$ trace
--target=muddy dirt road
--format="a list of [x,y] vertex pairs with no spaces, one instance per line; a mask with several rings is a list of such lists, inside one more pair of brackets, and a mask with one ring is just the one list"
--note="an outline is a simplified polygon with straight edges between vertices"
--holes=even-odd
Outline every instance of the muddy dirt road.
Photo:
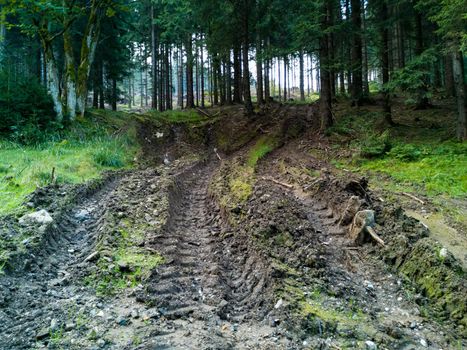
[[[146,168],[111,174],[93,184],[80,186],[65,206],[60,199],[69,196],[70,187],[51,187],[39,190],[29,199],[32,212],[47,211],[53,220],[47,223],[27,222],[21,226],[16,218],[5,222],[1,229],[12,235],[27,231],[42,239],[34,242],[25,241],[15,266],[0,277],[0,349],[336,349],[461,349],[465,344],[462,306],[464,282],[452,257],[448,254],[440,261],[438,247],[429,241],[427,228],[395,208],[388,208],[368,190],[366,179],[333,175],[328,163],[313,158],[302,140],[290,141],[281,125],[283,118],[278,106],[278,123],[270,125],[270,117],[256,123],[288,141],[258,162],[254,169],[246,169],[248,149],[255,141],[242,136],[241,148],[220,160],[212,150],[205,150],[212,129],[194,131],[189,126],[185,130],[204,152],[196,157],[172,157],[169,165],[146,164]],[[376,216],[375,229],[387,243],[384,248],[370,240],[357,244],[347,236],[354,212],[348,217],[350,203],[357,203],[355,210],[374,210]],[[406,276],[424,278],[425,270],[418,268],[427,256],[437,294],[450,293],[448,298],[428,299],[428,291],[419,289],[394,268],[406,269]],[[157,148],[153,128],[143,128],[144,149],[149,153]],[[439,274],[450,280],[439,288]],[[188,143],[175,140],[176,144],[192,150]],[[150,160],[160,160],[160,153],[153,153]],[[247,119],[244,130],[253,130]]]
[[[220,238],[220,216],[207,195],[210,175],[216,164],[192,166],[170,176],[171,168],[160,172],[152,169],[125,173],[107,181],[98,191],[83,199],[63,216],[54,219],[58,226],[49,235],[38,256],[29,256],[30,262],[26,272],[18,272],[1,278],[0,349],[56,348],[61,349],[219,349],[238,348],[267,349],[284,347],[275,330],[265,320],[254,317],[263,287],[265,266],[258,266],[261,262],[257,256],[248,256],[247,252],[224,244]],[[96,252],[107,249],[101,242],[129,216],[135,224],[145,221],[143,241],[136,243],[164,257],[164,263],[151,273],[151,277],[136,286],[120,290],[112,296],[101,296],[84,282],[98,264]],[[160,191],[169,199],[168,220],[159,229],[155,229],[154,220],[147,215],[164,210],[157,201],[150,201]],[[166,188],[161,185],[161,178],[175,178]]]

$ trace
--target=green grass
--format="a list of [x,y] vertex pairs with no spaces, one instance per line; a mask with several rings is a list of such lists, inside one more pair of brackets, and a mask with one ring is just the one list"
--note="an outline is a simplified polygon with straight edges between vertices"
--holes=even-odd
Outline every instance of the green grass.
[[375,171],[387,174],[396,181],[402,184],[415,184],[423,187],[428,195],[446,194],[452,197],[465,197],[467,193],[467,144],[449,141],[437,144],[399,144],[396,146],[381,159],[367,160],[363,160],[361,164],[360,169],[368,171]]
[[158,120],[168,123],[197,123],[202,122],[208,120],[208,118],[202,115],[195,110],[191,109],[187,110],[171,110],[163,112],[153,111],[148,112],[148,115]]
[[[334,163],[339,167],[365,172],[369,175],[386,175],[386,181],[378,182],[379,186],[384,186],[387,190],[414,192],[422,192],[429,196],[445,195],[454,198],[466,197],[467,191],[467,144],[454,141],[450,136],[448,127],[435,129],[430,127],[410,126],[402,125],[389,129],[382,123],[383,117],[380,112],[361,112],[357,114],[347,111],[333,127],[327,130],[327,134],[334,143],[335,149],[340,150],[338,146],[341,142],[352,150],[352,158],[341,158]],[[418,116],[426,120],[426,126],[432,124],[436,117],[426,113]],[[411,111],[406,111],[404,116],[410,116]]]
[[0,215],[10,213],[18,209],[23,202],[26,195],[34,191],[36,187],[44,186],[51,182],[52,169],[54,169],[55,178],[57,183],[66,183],[77,184],[100,176],[103,171],[131,166],[135,155],[138,151],[136,139],[136,132],[129,115],[103,112],[99,112],[79,121],[58,140],[54,140],[34,146],[24,146],[0,139],[0,196],[2,200],[0,204]]
[[266,135],[258,139],[256,143],[249,151],[247,157],[247,162],[246,160],[248,166],[254,168],[259,160],[272,151],[277,148],[278,142],[277,138]]

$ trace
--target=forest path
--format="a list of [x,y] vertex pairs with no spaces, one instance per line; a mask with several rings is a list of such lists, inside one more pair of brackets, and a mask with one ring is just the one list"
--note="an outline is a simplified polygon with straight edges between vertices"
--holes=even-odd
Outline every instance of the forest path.
[[[263,317],[257,317],[256,312],[264,297],[262,293],[267,284],[266,263],[257,254],[251,254],[242,242],[221,240],[220,215],[207,194],[211,172],[217,167],[215,163],[195,165],[178,173],[173,168],[162,174],[154,168],[132,171],[110,180],[100,189],[83,199],[56,221],[57,228],[49,235],[40,255],[34,257],[27,271],[5,276],[0,279],[1,304],[0,317],[0,349],[34,349],[38,348],[79,349],[284,349],[288,340],[282,339]],[[110,278],[106,272],[98,272],[106,261],[92,254],[101,250],[100,256],[110,261],[104,268],[113,269],[119,264],[114,257],[105,255],[105,250],[118,249],[115,233],[126,227],[129,232],[136,231],[142,221],[144,229],[142,242],[135,236],[129,238],[136,249],[143,249],[163,255],[164,261],[146,280],[122,289],[110,296],[101,286],[100,294],[85,281],[90,278]],[[163,210],[164,195],[168,202],[168,219],[165,225],[158,227]],[[164,181],[173,183],[164,188]]]

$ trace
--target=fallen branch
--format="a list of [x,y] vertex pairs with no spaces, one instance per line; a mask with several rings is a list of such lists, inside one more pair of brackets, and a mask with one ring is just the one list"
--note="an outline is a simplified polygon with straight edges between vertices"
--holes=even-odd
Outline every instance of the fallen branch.
[[199,108],[196,108],[197,111],[202,114],[209,118],[213,118],[212,117],[210,114]]
[[275,178],[265,177],[260,178],[263,180],[270,181],[276,184],[280,185],[289,189],[293,189],[293,185],[292,185],[285,183],[279,181],[274,179]]
[[379,244],[384,247],[385,246],[385,242],[379,237],[373,229],[372,227],[368,226],[367,225],[366,230],[375,241]]
[[424,201],[409,193],[403,192],[402,193],[402,194],[413,199],[417,201],[423,205],[426,203]]
[[223,161],[222,160],[222,159],[217,151],[217,148],[214,148],[214,151],[219,160]]

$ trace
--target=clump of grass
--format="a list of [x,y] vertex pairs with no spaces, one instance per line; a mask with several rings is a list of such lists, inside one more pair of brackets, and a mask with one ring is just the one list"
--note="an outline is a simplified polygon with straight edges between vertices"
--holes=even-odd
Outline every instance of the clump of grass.
[[34,191],[37,186],[43,186],[51,183],[51,170],[55,168],[55,182],[60,183],[68,183],[75,184],[99,177],[104,170],[128,167],[132,165],[133,158],[139,150],[136,139],[136,129],[131,116],[123,113],[107,115],[105,111],[96,115],[92,114],[84,120],[78,120],[69,131],[59,139],[55,139],[39,144],[31,146],[25,146],[10,141],[0,140],[0,196],[2,200],[0,204],[0,214],[10,213],[18,209],[23,202],[26,195]]
[[389,131],[386,131],[381,134],[373,133],[366,133],[368,134],[357,142],[358,147],[360,151],[360,156],[367,158],[372,158],[379,157],[383,155],[391,149],[390,136]]
[[259,139],[256,143],[250,150],[248,154],[246,163],[249,167],[254,168],[259,160],[275,149],[278,145],[278,140],[276,137],[270,136],[265,135]]
[[156,119],[166,122],[173,123],[195,123],[205,121],[209,118],[200,114],[191,108],[187,110],[171,110],[162,112],[154,111],[150,111],[150,115]]
[[426,144],[422,145],[406,144],[400,144],[394,148],[381,159],[367,160],[361,163],[361,169],[375,171],[390,175],[395,180],[402,183],[418,184],[423,187],[429,195],[444,194],[454,197],[464,197],[467,193],[467,145],[450,141],[438,144]]

